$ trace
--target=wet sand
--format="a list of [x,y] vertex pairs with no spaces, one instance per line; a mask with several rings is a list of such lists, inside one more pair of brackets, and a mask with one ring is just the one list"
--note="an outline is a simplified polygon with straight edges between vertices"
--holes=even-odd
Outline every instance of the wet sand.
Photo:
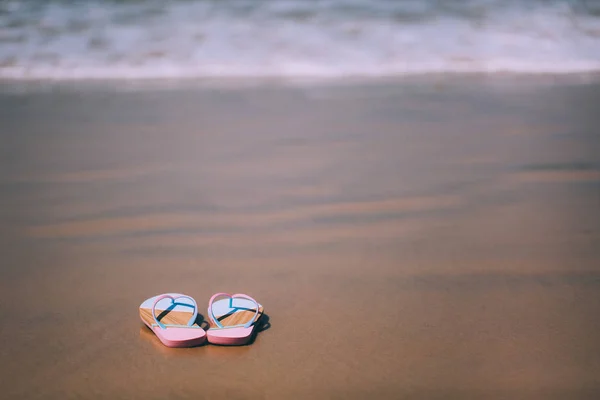
[[[184,398],[465,399],[595,399],[600,397],[600,84],[548,83],[477,78],[440,80],[287,87],[269,84],[239,89],[213,86],[34,85],[24,90],[5,84],[0,87],[0,342],[0,389],[7,398]],[[165,349],[138,318],[138,306],[146,297],[172,290],[194,295],[203,313],[210,295],[218,291],[247,292],[265,305],[266,323],[252,345],[233,349],[208,345],[192,349]]]

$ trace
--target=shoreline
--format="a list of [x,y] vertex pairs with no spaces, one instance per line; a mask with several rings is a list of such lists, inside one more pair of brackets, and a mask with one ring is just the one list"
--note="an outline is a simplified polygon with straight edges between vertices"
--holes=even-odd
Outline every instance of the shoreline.
[[401,75],[379,76],[355,76],[321,77],[300,76],[294,77],[172,77],[156,78],[66,78],[62,79],[42,78],[0,78],[0,91],[5,88],[37,90],[44,87],[106,90],[115,89],[125,90],[164,89],[170,90],[191,89],[244,89],[260,87],[343,87],[350,86],[413,85],[445,84],[449,82],[461,84],[504,84],[508,85],[521,84],[546,86],[559,85],[582,85],[600,83],[600,71],[590,71],[588,72],[544,73],[512,72],[447,72],[409,73]]

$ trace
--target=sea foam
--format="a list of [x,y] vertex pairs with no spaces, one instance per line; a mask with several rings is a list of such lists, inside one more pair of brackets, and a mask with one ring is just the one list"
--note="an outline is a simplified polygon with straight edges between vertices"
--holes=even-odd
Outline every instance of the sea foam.
[[150,0],[130,2],[99,0],[78,1],[54,0],[46,1],[0,1],[0,78],[11,79],[167,78],[276,77],[315,77],[320,78],[390,76],[410,74],[457,72],[572,73],[600,71],[600,2],[590,1],[430,0],[426,1],[356,0],[303,1],[287,0],[258,0],[178,1]]

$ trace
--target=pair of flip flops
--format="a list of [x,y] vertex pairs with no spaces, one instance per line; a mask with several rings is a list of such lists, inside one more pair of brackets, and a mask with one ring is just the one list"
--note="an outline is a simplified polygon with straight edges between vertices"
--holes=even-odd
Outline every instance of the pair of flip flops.
[[210,298],[208,307],[209,329],[205,332],[198,321],[198,308],[195,300],[188,295],[177,293],[166,293],[145,300],[140,306],[139,310],[141,319],[155,334],[164,345],[170,347],[190,347],[199,345],[208,340],[209,343],[221,345],[242,345],[249,342],[260,318],[263,314],[263,307],[250,296],[243,294],[216,293]]

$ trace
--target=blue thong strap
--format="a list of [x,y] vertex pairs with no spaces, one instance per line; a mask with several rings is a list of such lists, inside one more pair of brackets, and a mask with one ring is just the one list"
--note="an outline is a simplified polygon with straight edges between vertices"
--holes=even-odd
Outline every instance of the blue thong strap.
[[[158,326],[162,329],[166,329],[167,326],[172,327],[192,327],[195,322],[197,318],[198,312],[197,305],[195,301],[192,297],[184,295],[177,296],[175,297],[168,294],[164,294],[157,297],[152,307],[152,313],[155,323],[153,326]],[[193,313],[188,322],[187,325],[167,324],[162,323],[157,319],[155,310],[158,303],[162,300],[167,298],[171,300],[171,305],[168,309],[172,309],[177,306],[193,307]],[[190,300],[193,304],[183,303],[178,303],[175,301],[182,298],[185,298]]]

